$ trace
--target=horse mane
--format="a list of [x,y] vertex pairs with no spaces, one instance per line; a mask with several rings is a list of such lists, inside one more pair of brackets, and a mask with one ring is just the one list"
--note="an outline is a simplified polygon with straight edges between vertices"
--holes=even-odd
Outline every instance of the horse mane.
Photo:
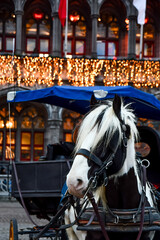
[[[91,151],[93,151],[97,145],[101,142],[102,139],[106,139],[105,140],[106,147],[116,130],[118,130],[120,134],[119,135],[119,141],[121,141],[122,137],[122,133],[120,121],[119,120],[115,114],[112,106],[112,102],[107,103],[109,104],[104,104],[100,105],[89,112],[84,118],[82,122],[79,130],[77,139],[76,143],[75,152],[76,152],[80,149],[82,144],[86,138],[88,134],[92,131],[95,131],[95,136]],[[121,118],[124,122],[124,123],[129,125],[131,133],[129,137],[134,139],[134,141],[138,140],[138,132],[135,124],[136,120],[136,118],[134,114],[132,109],[130,108],[130,104],[124,105],[122,101],[121,110]]]

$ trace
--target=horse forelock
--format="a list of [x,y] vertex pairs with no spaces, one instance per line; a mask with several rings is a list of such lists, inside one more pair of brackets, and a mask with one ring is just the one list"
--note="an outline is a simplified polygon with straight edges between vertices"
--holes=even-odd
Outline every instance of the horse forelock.
[[[119,142],[122,138],[122,134],[121,125],[119,120],[115,114],[111,103],[110,105],[112,106],[105,105],[101,105],[96,108],[89,113],[87,115],[83,120],[80,127],[78,135],[77,140],[75,151],[75,152],[79,150],[86,140],[86,138],[88,142],[88,137],[91,132],[94,132],[95,137],[92,134],[92,138],[94,138],[91,142],[92,146],[90,146],[90,150],[93,151],[100,142],[101,140],[105,138],[105,142],[106,146],[107,146],[114,133],[118,130],[120,134],[119,135]],[[122,103],[121,110],[121,117],[125,124],[127,124],[130,126],[131,134],[130,138],[134,138],[134,140],[138,140],[138,132],[135,123],[135,116],[132,111],[129,107],[129,105],[125,105],[125,107]]]

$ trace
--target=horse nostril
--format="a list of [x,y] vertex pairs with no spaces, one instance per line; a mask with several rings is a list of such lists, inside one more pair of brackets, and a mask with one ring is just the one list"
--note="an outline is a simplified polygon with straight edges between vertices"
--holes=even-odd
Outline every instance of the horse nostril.
[[83,181],[82,180],[78,178],[77,181],[78,182],[78,186],[82,185]]

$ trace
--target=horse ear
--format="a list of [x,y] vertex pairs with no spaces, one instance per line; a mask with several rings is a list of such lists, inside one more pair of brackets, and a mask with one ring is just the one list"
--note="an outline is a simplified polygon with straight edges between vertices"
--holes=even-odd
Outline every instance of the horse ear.
[[98,102],[94,95],[93,93],[90,101],[90,104],[91,108],[98,104]]
[[113,109],[115,113],[119,120],[120,118],[121,120],[121,106],[122,102],[120,97],[116,94],[115,95],[113,102]]

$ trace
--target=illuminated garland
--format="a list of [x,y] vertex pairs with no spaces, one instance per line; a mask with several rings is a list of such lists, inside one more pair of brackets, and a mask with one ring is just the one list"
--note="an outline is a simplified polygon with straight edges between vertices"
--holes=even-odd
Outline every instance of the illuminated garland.
[[160,87],[160,62],[158,61],[144,60],[146,61],[132,60],[110,60],[77,58],[69,59],[45,57],[30,57],[26,56],[23,58],[15,56],[5,56],[0,56],[0,85],[9,85],[16,84],[19,86],[30,86],[28,87],[36,86],[37,88],[47,86],[59,85],[68,84],[76,86],[92,86],[102,84],[106,86],[131,85],[135,86],[137,88],[149,88],[156,88]]

